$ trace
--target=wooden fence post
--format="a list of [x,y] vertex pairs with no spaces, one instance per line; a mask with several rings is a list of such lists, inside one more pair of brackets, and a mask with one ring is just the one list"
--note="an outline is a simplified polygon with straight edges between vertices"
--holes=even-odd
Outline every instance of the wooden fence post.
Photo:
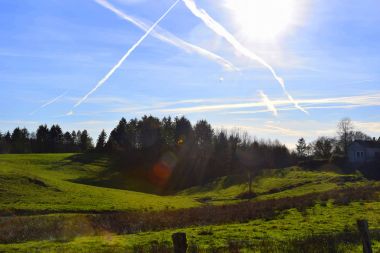
[[371,244],[368,227],[368,223],[367,220],[358,220],[357,223],[358,228],[361,238],[363,246],[363,253],[372,253],[372,249]]
[[172,236],[173,245],[174,249],[174,253],[186,253],[187,249],[188,246],[186,237],[186,233],[174,233]]

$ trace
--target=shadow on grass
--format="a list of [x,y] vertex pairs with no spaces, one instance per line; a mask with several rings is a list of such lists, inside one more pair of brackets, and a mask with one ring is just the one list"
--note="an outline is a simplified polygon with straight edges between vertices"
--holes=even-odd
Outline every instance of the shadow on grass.
[[68,181],[75,183],[107,188],[134,191],[153,194],[161,194],[163,190],[149,182],[149,171],[143,168],[131,168],[131,166],[126,166],[122,159],[112,155],[92,153],[86,153],[82,154],[77,154],[67,157],[56,166],[56,168],[64,166],[71,167],[80,170],[85,170],[83,166],[97,166],[99,171],[92,171],[87,175]]

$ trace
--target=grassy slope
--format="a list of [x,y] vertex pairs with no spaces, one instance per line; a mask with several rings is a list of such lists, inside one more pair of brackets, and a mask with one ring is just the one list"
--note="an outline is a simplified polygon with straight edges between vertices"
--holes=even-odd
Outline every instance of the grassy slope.
[[[109,162],[106,157],[99,157],[95,155],[88,155],[84,156],[69,154],[32,154],[30,155],[0,155],[0,210],[13,210],[40,211],[49,212],[135,210],[155,210],[173,208],[186,208],[201,205],[197,200],[207,199],[208,204],[226,204],[238,201],[235,197],[242,192],[247,190],[247,185],[244,178],[234,177],[223,177],[208,185],[190,188],[180,193],[176,196],[165,197],[118,189],[107,188],[88,184],[103,179],[98,177],[108,171]],[[268,171],[254,182],[254,191],[260,195],[256,199],[277,198],[289,196],[297,196],[318,191],[325,191],[340,187],[347,187],[351,185],[365,184],[367,182],[356,176],[345,176],[330,172],[317,172],[303,171],[297,168],[290,168],[280,170]],[[125,188],[129,188],[130,180],[125,180]],[[139,188],[133,184],[132,188]],[[120,188],[120,179],[117,187]],[[87,185],[80,182],[87,182]],[[117,178],[117,174],[112,176]]]
[[[60,155],[0,155],[0,209],[10,208],[15,209],[61,211],[99,211],[110,210],[163,209],[167,207],[184,208],[201,204],[193,199],[209,199],[210,204],[232,203],[237,201],[234,197],[246,189],[245,178],[225,177],[207,185],[188,189],[173,197],[161,197],[153,195],[134,192],[73,183],[79,179],[95,177],[104,170],[108,163],[106,158],[93,158],[87,161],[78,160],[69,154]],[[204,246],[210,246],[210,240],[216,245],[222,245],[232,238],[240,240],[257,240],[270,238],[280,240],[304,235],[310,233],[342,231],[346,227],[354,228],[356,218],[365,218],[369,220],[371,228],[380,228],[380,202],[352,203],[346,206],[337,206],[330,203],[326,206],[317,205],[302,213],[296,210],[290,210],[280,213],[274,220],[253,220],[246,223],[218,225],[181,229],[190,235],[190,240]],[[257,179],[254,184],[254,189],[259,195],[256,200],[271,198],[279,198],[289,196],[298,196],[313,192],[324,191],[337,188],[369,184],[366,180],[354,175],[345,176],[331,172],[317,172],[303,171],[297,168],[290,168],[282,170],[269,171]],[[0,252],[36,252],[45,251],[52,252],[65,250],[65,252],[100,252],[106,249],[110,252],[123,252],[134,245],[145,244],[155,240],[162,241],[170,241],[170,236],[176,230],[165,230],[158,232],[152,232],[127,235],[113,235],[106,232],[104,236],[88,237],[81,237],[69,242],[43,241],[4,245],[0,245]],[[360,247],[354,246],[351,252],[360,252]],[[213,233],[210,235],[198,235],[204,231]],[[376,242],[376,247],[380,251],[380,244]],[[42,181],[44,186],[39,185]]]
[[[343,187],[349,187],[363,185],[368,183],[365,179],[356,175],[343,175],[333,172],[305,171],[295,167],[278,170],[271,170],[267,171],[262,175],[257,178],[253,184],[253,190],[259,195],[256,200],[272,198],[278,198],[294,196],[299,196],[310,193],[326,191]],[[236,201],[236,196],[248,189],[245,177],[234,177],[223,177],[207,185],[194,187],[185,190],[179,193],[179,195],[191,197],[196,199],[205,200],[209,203],[220,204],[224,204]]]
[[[131,249],[134,245],[149,244],[154,241],[166,241],[170,242],[172,233],[180,231],[186,232],[191,243],[195,243],[201,247],[220,246],[225,246],[229,240],[247,240],[253,242],[264,239],[285,240],[289,238],[295,238],[304,236],[308,234],[319,233],[340,232],[347,228],[351,229],[355,228],[356,219],[363,218],[369,219],[370,229],[380,228],[380,202],[358,202],[352,203],[346,206],[336,206],[330,202],[325,207],[318,204],[302,212],[292,209],[282,213],[273,220],[264,220],[258,219],[245,223],[195,227],[178,230],[166,230],[158,232],[152,232],[127,235],[114,235],[105,233],[104,236],[88,237],[81,237],[69,242],[46,241],[4,245],[0,245],[0,251],[13,252],[38,252],[42,251],[55,252],[93,252],[100,252],[107,249],[111,252],[125,252],[126,249]],[[348,252],[361,252],[360,245],[351,245]],[[375,241],[374,252],[380,252],[380,243]]]
[[164,197],[148,194],[116,189],[98,187],[94,186],[81,184],[72,182],[80,178],[96,176],[107,167],[108,163],[107,158],[88,157],[84,160],[77,156],[72,154],[43,154],[39,155],[33,154],[31,155],[0,155],[0,210],[17,210],[55,212],[100,211],[127,210],[155,210],[171,208],[185,208],[198,205],[198,203],[189,197],[183,196]]

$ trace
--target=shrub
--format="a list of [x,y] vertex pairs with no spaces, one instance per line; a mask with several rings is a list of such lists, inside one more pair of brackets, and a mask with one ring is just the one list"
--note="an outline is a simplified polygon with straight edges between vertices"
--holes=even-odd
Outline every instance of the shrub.
[[345,156],[341,155],[333,154],[331,157],[329,162],[332,164],[333,164],[339,167],[344,167],[346,163],[346,159],[347,160]]
[[302,161],[297,164],[304,169],[312,170],[316,170],[320,168],[322,166],[328,163],[329,161],[326,159],[312,159],[310,160]]

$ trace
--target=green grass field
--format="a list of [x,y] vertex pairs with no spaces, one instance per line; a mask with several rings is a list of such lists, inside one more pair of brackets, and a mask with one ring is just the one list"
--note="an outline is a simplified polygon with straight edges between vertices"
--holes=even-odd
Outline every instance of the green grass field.
[[[58,217],[75,216],[84,227],[86,223],[81,213],[92,213],[114,211],[154,211],[179,209],[211,205],[231,204],[239,202],[236,196],[247,190],[246,180],[244,176],[223,177],[210,184],[194,187],[180,192],[174,196],[164,196],[112,188],[112,183],[107,184],[108,188],[88,184],[101,176],[109,173],[109,162],[108,157],[93,155],[57,154],[40,154],[38,155],[0,155],[0,211],[5,215],[15,211],[24,212],[25,217],[42,223]],[[308,235],[322,233],[335,233],[347,230],[355,230],[356,219],[367,219],[372,230],[380,229],[380,198],[374,200],[349,202],[344,204],[337,204],[332,200],[309,207],[304,210],[290,209],[276,213],[275,217],[268,219],[256,219],[238,223],[188,227],[181,229],[170,229],[121,235],[114,234],[104,229],[100,235],[61,239],[47,236],[41,241],[23,241],[11,244],[0,244],[0,252],[122,252],[131,251],[139,245],[148,245],[154,242],[170,242],[171,234],[177,231],[183,231],[187,233],[190,243],[194,243],[203,248],[226,246],[230,240],[257,242],[264,240],[284,241]],[[254,189],[258,196],[252,200],[259,202],[266,199],[277,199],[333,190],[378,184],[367,180],[359,175],[344,175],[333,172],[305,171],[295,167],[278,170],[269,170],[255,179]],[[343,252],[361,252],[360,244],[343,245]],[[0,217],[0,226],[18,217]],[[380,243],[374,240],[374,252],[380,252]],[[116,185],[120,189],[120,179]],[[128,179],[124,188],[128,189]]]
[[[279,170],[269,170],[256,178],[253,184],[254,191],[259,195],[256,200],[297,196],[301,196],[309,193],[320,192],[347,187],[353,187],[368,184],[368,181],[358,175],[343,175],[332,172],[309,171],[305,171],[297,167],[292,167]],[[243,192],[248,190],[247,179],[243,176],[234,176],[229,177],[223,177],[207,185],[194,187],[185,190],[179,193],[180,196],[186,196],[202,200],[207,200],[208,203],[221,204],[236,202],[236,196]]]
[[103,157],[94,159],[90,156],[82,160],[71,154],[41,154],[36,155],[0,155],[0,210],[4,211],[11,210],[18,210],[34,212],[76,212],[107,211],[156,210],[193,207],[200,204],[190,197],[180,196],[163,197],[155,195],[124,190],[100,187],[77,183],[75,181],[81,179],[94,177],[102,173],[107,168],[108,162],[107,158]]
[[[11,252],[39,252],[43,250],[50,252],[69,252],[88,252],[101,251],[107,249],[111,252],[124,252],[129,249],[130,250],[137,245],[148,245],[155,241],[170,243],[171,234],[179,231],[187,233],[190,243],[195,243],[203,248],[224,246],[229,240],[237,240],[257,242],[261,240],[275,240],[280,241],[315,233],[331,233],[343,231],[345,229],[355,227],[356,219],[363,218],[369,219],[370,229],[380,228],[380,202],[370,203],[365,203],[355,202],[345,206],[336,206],[330,202],[325,206],[317,205],[302,212],[292,209],[288,210],[272,220],[264,220],[260,219],[254,220],[244,223],[193,227],[177,230],[167,230],[156,232],[149,232],[126,235],[116,235],[105,232],[103,236],[84,237],[80,237],[67,242],[51,241],[29,242],[17,244],[0,245],[0,251]],[[349,245],[349,252],[360,252],[361,248],[357,245]],[[380,244],[375,242],[374,252],[380,252]]]

